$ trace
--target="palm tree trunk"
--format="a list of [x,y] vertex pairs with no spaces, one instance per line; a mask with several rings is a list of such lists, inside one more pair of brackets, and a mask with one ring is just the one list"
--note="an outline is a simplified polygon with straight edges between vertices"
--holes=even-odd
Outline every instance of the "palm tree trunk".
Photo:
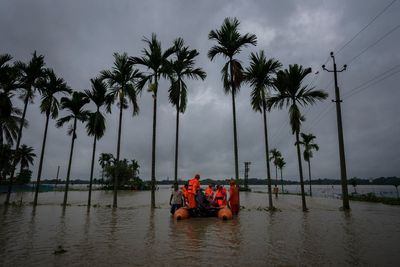
[[156,129],[157,109],[157,101],[158,81],[158,77],[156,73],[155,76],[155,88],[153,98],[153,124],[152,145],[152,158],[151,179],[151,208],[155,208],[155,197],[156,181],[155,172],[156,154],[155,156],[156,148]]
[[304,183],[302,165],[300,148],[299,135],[299,131],[296,131],[296,142],[298,161],[299,169],[300,181],[301,191],[302,203],[302,207],[303,211],[307,211],[305,196],[304,187]]
[[276,173],[276,187],[278,183],[278,172],[277,165],[275,165]]
[[[91,169],[90,176],[89,188],[88,201],[87,207],[88,206],[89,209],[91,205],[91,195],[92,191],[93,177],[94,166],[96,147],[96,143],[97,139],[96,132],[94,134],[93,148],[92,155]],[[96,129],[97,123],[98,118],[99,108],[97,108],[97,113],[96,113],[94,129]]]
[[46,141],[47,137],[48,126],[50,114],[49,112],[46,112],[46,121],[42,146],[40,158],[38,173],[35,191],[35,193],[33,205],[35,206],[37,205],[39,189],[40,185],[41,176],[42,172],[42,168],[45,150]]
[[[24,101],[24,107],[23,114],[21,120],[20,128],[19,129],[17,141],[15,151],[18,151],[20,144],[20,143],[22,136],[22,132],[25,120],[26,113],[29,100],[27,95]],[[15,159],[14,158],[12,165],[10,177],[9,182],[6,199],[5,201],[5,205],[8,205],[10,200],[10,196],[11,194],[14,176],[16,164],[17,163]]]
[[[120,157],[120,153],[121,133],[122,124],[123,106],[123,99],[120,98],[120,105],[119,124],[118,132],[117,151],[117,156],[116,161],[118,165],[119,163]],[[114,183],[113,202],[113,208],[116,208],[117,206],[117,201],[118,181],[118,168],[115,169],[114,178]]]
[[65,183],[65,189],[64,196],[63,207],[65,208],[67,204],[68,192],[69,187],[70,175],[72,160],[74,147],[74,143],[76,138],[76,130],[77,120],[78,119],[74,118],[74,122],[72,138],[71,145],[69,160],[68,166],[67,175]]
[[310,194],[310,196],[312,196],[312,192],[311,177],[311,173],[310,158],[308,161],[308,165],[309,179]]
[[[273,210],[272,194],[271,183],[272,185],[270,169],[269,152],[269,147],[268,136],[267,125],[266,110],[265,101],[263,104],[263,117],[264,127],[265,147],[265,151],[267,170],[267,177],[268,191],[269,209],[272,210]],[[263,94],[263,99],[265,99],[264,96],[264,91]]]
[[180,104],[180,81],[178,78],[178,97],[176,109],[177,112],[176,117],[176,135],[175,155],[175,165],[174,178],[174,182],[177,183],[178,175],[178,156],[179,150],[178,152],[179,140],[179,122]]
[[281,183],[282,195],[284,193],[283,180],[282,172],[282,168],[280,169],[281,179]]

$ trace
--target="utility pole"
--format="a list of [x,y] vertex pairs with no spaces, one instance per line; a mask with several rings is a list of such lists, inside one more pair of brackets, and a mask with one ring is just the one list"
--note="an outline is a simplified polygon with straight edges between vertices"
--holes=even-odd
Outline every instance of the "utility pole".
[[244,187],[245,191],[248,191],[248,177],[249,169],[249,165],[251,165],[251,162],[244,162],[245,167],[244,178]]
[[343,210],[350,210],[348,194],[347,177],[344,146],[343,131],[342,121],[341,108],[341,104],[342,100],[340,98],[340,93],[337,81],[337,73],[345,71],[348,65],[344,65],[340,71],[337,70],[334,54],[332,51],[330,54],[333,60],[333,65],[334,69],[330,70],[326,69],[324,64],[322,67],[325,71],[334,73],[335,89],[335,100],[331,101],[336,103],[337,122],[338,130],[339,152],[340,159],[341,179],[342,192]]
[[58,180],[60,167],[58,164],[56,179],[56,182],[55,187],[57,187]]

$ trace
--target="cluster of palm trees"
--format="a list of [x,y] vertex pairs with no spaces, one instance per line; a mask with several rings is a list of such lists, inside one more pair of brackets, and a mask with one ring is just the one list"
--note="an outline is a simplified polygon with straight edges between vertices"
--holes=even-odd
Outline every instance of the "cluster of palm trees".
[[[16,150],[19,150],[23,127],[27,125],[25,119],[28,104],[33,101],[37,90],[42,98],[40,109],[46,116],[46,120],[37,178],[34,204],[37,204],[38,192],[44,160],[47,131],[50,118],[57,119],[56,126],[61,127],[66,124],[70,124],[68,132],[71,137],[71,144],[63,205],[67,204],[69,182],[78,123],[86,123],[87,134],[93,137],[93,145],[88,202],[90,207],[94,164],[96,153],[96,143],[104,135],[106,128],[104,112],[111,113],[114,103],[119,109],[119,123],[115,162],[120,162],[121,136],[123,111],[132,105],[133,117],[139,113],[138,96],[147,85],[147,92],[152,93],[153,101],[152,162],[151,173],[151,207],[155,207],[157,106],[159,83],[161,78],[169,80],[169,101],[176,109],[175,165],[174,180],[178,179],[179,131],[179,115],[185,112],[187,103],[187,79],[206,79],[206,73],[200,68],[195,67],[195,60],[199,53],[185,44],[182,38],[177,38],[169,48],[164,51],[155,33],[149,38],[144,38],[145,47],[140,57],[130,57],[125,53],[114,53],[114,66],[109,70],[103,70],[98,77],[91,79],[91,89],[83,92],[72,90],[62,78],[57,77],[51,69],[45,68],[44,57],[35,53],[29,63],[16,62],[12,65],[8,64],[12,57],[8,55],[1,55],[1,106],[0,136],[3,145],[3,135],[10,145],[16,140]],[[300,108],[326,98],[328,94],[302,84],[307,75],[311,73],[311,69],[294,64],[283,70],[280,62],[273,58],[267,59],[265,52],[251,53],[249,67],[245,68],[236,56],[246,47],[257,45],[257,37],[252,33],[241,34],[239,30],[240,22],[235,18],[226,18],[220,28],[209,32],[209,39],[217,43],[208,50],[208,57],[212,62],[218,55],[227,59],[221,71],[224,92],[231,95],[232,105],[234,145],[235,178],[239,179],[235,97],[238,93],[242,84],[247,83],[252,87],[250,103],[254,111],[262,113],[269,198],[269,209],[275,209],[272,202],[267,115],[272,108],[288,107],[292,134],[295,134],[301,186],[303,210],[307,210],[305,199],[300,145],[304,145],[305,160],[309,163],[312,156],[311,150],[319,148],[312,144],[312,138],[307,144],[305,138],[300,142],[301,123],[305,120]],[[12,99],[18,91],[24,103],[23,112],[13,106]],[[113,207],[117,207],[118,174],[114,174],[114,184]],[[9,177],[9,190],[6,202],[8,202],[17,161],[14,160]],[[274,164],[282,170],[285,163],[282,157],[274,157]],[[95,105],[95,111],[89,111],[84,107],[91,102]],[[64,110],[65,116],[58,119],[59,108]],[[107,157],[101,160],[106,165]],[[65,95],[59,101],[58,95]]]
[[257,44],[257,37],[253,34],[247,33],[242,35],[239,31],[240,22],[235,18],[226,18],[219,29],[210,31],[209,35],[209,39],[218,43],[210,49],[208,53],[209,58],[213,60],[216,55],[220,55],[227,59],[221,71],[224,88],[225,93],[230,93],[232,97],[235,169],[235,176],[238,180],[238,152],[236,122],[235,96],[239,91],[240,87],[243,82],[249,83],[252,88],[251,97],[251,105],[254,111],[263,113],[263,117],[265,144],[265,152],[267,172],[269,203],[269,209],[273,211],[274,207],[272,202],[271,185],[271,178],[269,160],[269,151],[267,117],[267,112],[274,108],[282,109],[284,107],[289,107],[289,117],[293,135],[295,135],[302,197],[302,207],[305,212],[307,209],[305,198],[303,175],[299,136],[301,129],[301,124],[305,119],[301,112],[300,108],[310,104],[326,99],[328,95],[321,90],[317,90],[302,83],[307,75],[311,73],[311,68],[304,68],[298,64],[291,65],[286,69],[282,70],[282,64],[277,60],[273,58],[267,59],[263,50],[258,53],[251,53],[250,58],[250,65],[245,70],[240,61],[235,58],[245,47]]
[[[153,134],[152,139],[151,206],[155,208],[155,191],[156,179],[155,175],[156,159],[157,96],[159,80],[163,77],[170,82],[169,93],[169,100],[176,109],[175,181],[177,181],[178,173],[179,114],[185,112],[187,104],[187,79],[205,79],[206,73],[200,68],[195,67],[195,60],[199,53],[185,44],[183,38],[177,38],[171,47],[163,51],[160,42],[154,33],[150,39],[143,38],[146,46],[141,57],[130,57],[125,53],[114,53],[114,66],[109,70],[101,71],[99,77],[91,79],[91,89],[83,92],[72,90],[63,79],[56,76],[53,70],[45,68],[44,57],[35,53],[29,63],[16,62],[12,65],[8,64],[12,58],[10,55],[1,55],[1,108],[0,133],[2,148],[4,136],[8,144],[12,146],[16,139],[16,151],[18,151],[22,133],[22,128],[27,125],[25,117],[28,104],[33,102],[37,90],[42,98],[40,109],[46,116],[46,120],[37,178],[34,205],[37,205],[39,188],[44,160],[48,126],[50,118],[57,119],[56,126],[60,127],[70,123],[68,133],[72,136],[64,195],[63,206],[67,206],[69,185],[77,127],[79,122],[86,123],[87,134],[93,137],[93,145],[89,187],[88,204],[90,207],[94,165],[96,154],[96,143],[104,135],[106,128],[104,112],[111,113],[113,104],[117,104],[119,111],[119,120],[117,146],[116,163],[120,161],[121,136],[123,111],[132,105],[134,117],[139,113],[138,96],[146,85],[153,98]],[[9,173],[9,187],[6,201],[8,205],[12,188],[15,166],[20,162],[15,159]],[[21,116],[20,110],[13,105],[12,99],[16,93],[20,94],[24,102],[24,109]],[[117,207],[118,174],[114,174],[114,184],[113,207]],[[95,111],[89,111],[84,107],[91,102],[95,105]],[[58,113],[61,108],[66,115],[58,119]],[[141,72],[136,66],[141,66],[145,69]],[[61,94],[66,95],[59,100],[57,96]]]

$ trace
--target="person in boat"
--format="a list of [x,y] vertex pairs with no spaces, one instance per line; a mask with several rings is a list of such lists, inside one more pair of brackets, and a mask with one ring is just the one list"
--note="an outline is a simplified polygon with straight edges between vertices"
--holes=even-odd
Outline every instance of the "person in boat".
[[231,210],[233,214],[237,215],[239,211],[239,189],[235,182],[235,180],[231,179],[230,182],[230,186],[229,195],[230,193],[229,199],[229,203]]
[[188,183],[185,183],[181,188],[182,193],[184,202],[185,207],[186,206],[188,206]]
[[208,184],[208,186],[205,190],[205,195],[208,201],[209,199],[210,203],[212,199],[213,199],[214,195],[214,189],[212,185],[213,184]]
[[180,191],[177,183],[174,184],[174,189],[171,194],[169,203],[171,207],[171,214],[174,214],[176,210],[182,207],[183,205],[183,195],[181,191]]
[[221,208],[225,207],[227,205],[227,201],[226,194],[223,189],[222,185],[218,185],[217,189],[214,196],[214,200],[218,207],[219,206]]
[[196,196],[200,187],[200,175],[196,173],[195,177],[190,180],[189,179],[188,188],[188,207],[191,208],[195,208],[197,207]]

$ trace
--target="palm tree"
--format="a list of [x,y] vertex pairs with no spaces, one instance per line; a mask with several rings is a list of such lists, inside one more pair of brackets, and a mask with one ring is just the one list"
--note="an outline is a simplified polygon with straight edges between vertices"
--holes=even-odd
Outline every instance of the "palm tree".
[[102,181],[104,181],[104,174],[105,168],[106,166],[111,164],[111,163],[114,158],[112,154],[110,153],[101,153],[99,157],[99,163],[102,168]]
[[17,151],[14,156],[14,161],[18,164],[20,164],[20,173],[24,170],[25,170],[29,169],[29,165],[33,165],[33,161],[35,156],[36,158],[36,154],[32,151],[34,151],[33,147],[28,147],[27,145],[23,144]]
[[242,36],[239,32],[239,27],[240,23],[237,18],[225,18],[221,28],[216,30],[211,30],[208,36],[209,40],[214,40],[218,43],[208,51],[208,56],[211,61],[218,55],[219,55],[228,60],[225,64],[221,71],[224,87],[225,94],[231,93],[232,98],[233,120],[234,146],[235,168],[235,174],[236,182],[238,183],[239,176],[238,163],[238,149],[237,140],[236,117],[235,96],[238,92],[243,78],[243,68],[239,60],[235,59],[234,56],[238,55],[245,46],[252,45],[256,45],[257,41],[257,37],[253,34],[247,33]]
[[[117,153],[116,161],[119,162],[120,156],[121,131],[122,127],[122,123],[123,109],[129,108],[128,101],[132,102],[133,108],[133,117],[139,113],[139,107],[137,101],[137,92],[135,88],[135,81],[143,76],[141,74],[128,59],[127,53],[118,54],[120,53],[114,53],[114,67],[110,70],[105,70],[101,72],[101,78],[107,81],[109,88],[109,92],[107,96],[107,111],[111,113],[111,106],[116,101],[118,101],[119,111],[119,126],[118,130]],[[113,207],[117,207],[117,200],[118,178],[114,179],[114,186]]]
[[57,127],[61,127],[65,124],[73,120],[72,128],[69,129],[68,134],[72,135],[71,147],[70,152],[68,167],[66,180],[64,196],[63,204],[64,208],[67,204],[68,191],[70,178],[71,166],[75,140],[77,137],[76,135],[77,121],[85,122],[89,115],[89,111],[83,110],[83,106],[90,102],[86,95],[81,92],[73,92],[71,98],[63,97],[61,99],[61,109],[68,110],[69,114],[66,116],[59,119],[56,124]]
[[271,182],[270,166],[268,156],[269,147],[268,136],[266,110],[266,103],[269,93],[268,89],[272,86],[272,77],[281,67],[281,63],[275,59],[271,59],[267,60],[265,56],[264,51],[261,50],[259,54],[257,53],[251,53],[250,58],[250,66],[246,70],[244,74],[245,80],[251,85],[253,89],[251,93],[251,103],[252,107],[255,112],[261,112],[263,115],[264,132],[265,144],[265,153],[267,169],[268,190],[269,196],[269,207],[272,211],[273,207],[272,199]]
[[196,49],[191,50],[188,46],[184,46],[184,40],[181,38],[177,38],[174,42],[175,58],[169,61],[168,68],[169,76],[171,83],[169,91],[169,100],[172,105],[176,107],[176,127],[175,150],[175,163],[174,180],[177,184],[178,174],[178,154],[179,132],[179,114],[185,112],[187,103],[187,86],[184,80],[185,78],[196,79],[200,79],[204,80],[206,77],[206,73],[200,68],[194,68],[195,59],[199,54]]
[[276,90],[276,94],[270,97],[267,102],[268,108],[270,109],[274,107],[280,109],[284,106],[289,106],[289,112],[290,122],[292,130],[292,134],[295,134],[298,160],[301,189],[302,199],[302,205],[303,211],[307,211],[304,188],[303,174],[299,139],[299,135],[302,121],[304,121],[304,116],[300,113],[299,105],[303,107],[310,104],[313,104],[317,101],[321,101],[327,98],[328,94],[320,90],[316,90],[312,87],[304,86],[301,84],[306,76],[311,73],[311,68],[302,69],[304,68],[296,64],[292,65],[289,65],[289,69],[285,69],[284,71],[279,71],[275,80],[274,81],[274,86]]
[[316,150],[317,151],[319,150],[319,146],[313,142],[316,137],[312,133],[308,134],[302,133],[301,134],[302,141],[300,141],[300,145],[304,146],[304,150],[303,155],[304,160],[308,163],[309,183],[310,191],[310,196],[312,196],[311,173],[311,168],[310,161],[313,156],[313,154],[312,150]]
[[155,209],[155,197],[156,179],[155,175],[156,153],[156,132],[157,110],[157,101],[158,85],[161,75],[167,75],[168,73],[165,67],[167,63],[168,59],[174,52],[174,48],[170,48],[163,52],[162,50],[161,43],[157,38],[156,34],[152,33],[151,39],[145,38],[143,40],[148,47],[143,50],[143,57],[131,57],[130,59],[132,63],[136,64],[141,65],[147,68],[150,72],[143,75],[142,79],[138,82],[138,90],[142,90],[147,83],[148,85],[148,91],[152,93],[153,101],[153,122],[152,145],[152,157],[151,180],[151,207]]
[[88,135],[93,136],[93,146],[91,167],[90,176],[89,190],[88,201],[88,208],[91,204],[91,195],[93,179],[93,174],[95,157],[96,147],[96,141],[100,139],[104,135],[106,127],[105,124],[105,118],[101,112],[100,108],[106,104],[107,96],[106,94],[107,90],[107,86],[100,78],[91,79],[91,90],[85,90],[86,95],[96,106],[96,112],[91,112],[86,127]]
[[[28,64],[21,62],[16,62],[15,65],[20,71],[21,75],[20,80],[20,88],[22,91],[21,98],[24,102],[24,107],[22,115],[22,121],[24,123],[28,104],[33,101],[38,82],[41,79],[45,76],[44,61],[44,56],[42,55],[37,56],[36,51],[35,51],[32,58]],[[8,205],[11,193],[15,169],[15,162],[11,170],[11,171],[9,184],[5,204]],[[17,141],[15,150],[18,151],[22,135],[22,130],[25,124],[21,123],[19,126]]]
[[276,178],[275,185],[277,185],[278,173],[277,168],[278,170],[278,162],[279,158],[283,157],[282,156],[280,151],[279,151],[275,148],[271,150],[270,153],[271,156],[270,156],[269,160],[272,161],[275,166],[276,172]]
[[41,152],[40,157],[36,186],[34,199],[33,203],[36,207],[38,198],[39,188],[41,178],[43,162],[46,144],[48,127],[50,117],[55,120],[58,116],[59,106],[59,102],[56,96],[58,94],[70,94],[72,91],[67,85],[63,79],[56,76],[53,70],[49,69],[46,72],[47,75],[46,79],[42,79],[40,83],[39,82],[40,87],[41,99],[41,103],[40,107],[41,113],[45,113],[46,117],[46,121],[45,126]]
[[283,178],[282,171],[284,167],[286,164],[286,163],[283,157],[280,157],[277,162],[277,165],[280,170],[281,178],[281,185],[282,193],[284,193],[283,182]]

